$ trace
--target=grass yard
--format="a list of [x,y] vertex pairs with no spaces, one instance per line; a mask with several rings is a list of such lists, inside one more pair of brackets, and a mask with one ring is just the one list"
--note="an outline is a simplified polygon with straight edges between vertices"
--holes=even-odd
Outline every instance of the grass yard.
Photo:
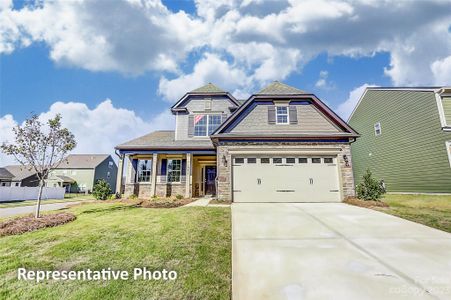
[[451,195],[436,195],[392,194],[386,194],[382,201],[386,202],[391,207],[387,208],[377,208],[377,210],[381,211],[432,227],[451,233]]
[[[95,200],[93,196],[89,194],[88,195],[82,194],[66,194],[64,198],[65,199],[52,199],[42,200],[41,203],[42,204],[60,203],[63,202],[74,202],[90,200]],[[26,200],[24,201],[15,201],[11,202],[3,203],[0,202],[0,208],[8,208],[12,207],[29,206],[36,205],[36,200]]]
[[[0,299],[230,299],[231,277],[231,224],[229,208],[185,207],[166,209],[156,209],[138,208],[118,203],[97,203],[76,206],[67,210],[77,215],[76,220],[67,224],[14,236],[0,237]],[[81,270],[86,269],[97,270],[110,267],[115,270],[127,270],[131,275],[134,267],[146,267],[151,270],[175,270],[179,274],[176,281],[148,281],[131,279],[127,281],[46,281],[39,284],[17,280],[17,269],[20,267],[37,270]]]

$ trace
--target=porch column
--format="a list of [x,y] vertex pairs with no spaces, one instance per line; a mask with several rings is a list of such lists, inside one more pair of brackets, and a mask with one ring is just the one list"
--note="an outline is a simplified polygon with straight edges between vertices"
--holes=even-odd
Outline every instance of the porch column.
[[157,153],[153,153],[152,160],[152,166],[151,173],[152,171],[151,180],[151,196],[155,196],[156,194],[156,190],[157,172],[157,165],[158,155]]
[[118,170],[116,184],[116,193],[122,194],[121,193],[121,189],[123,177],[123,168],[124,154],[121,154],[118,163]]
[[190,198],[192,195],[191,186],[192,188],[192,165],[193,161],[192,157],[192,153],[187,153],[186,156],[186,181],[185,194],[185,198]]
[[127,168],[126,183],[134,183],[135,179],[135,171],[133,165],[133,158],[130,154],[128,157]]

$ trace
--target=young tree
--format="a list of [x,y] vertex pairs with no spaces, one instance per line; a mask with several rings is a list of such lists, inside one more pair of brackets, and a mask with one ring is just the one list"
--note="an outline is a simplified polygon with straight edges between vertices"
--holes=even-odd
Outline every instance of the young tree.
[[14,143],[4,143],[0,146],[0,150],[8,155],[12,155],[23,166],[35,172],[39,180],[39,192],[36,207],[35,217],[40,218],[40,207],[43,188],[48,175],[52,170],[58,167],[65,158],[67,153],[76,147],[76,142],[73,134],[66,128],[62,128],[61,119],[61,115],[57,114],[53,119],[48,120],[48,129],[39,121],[37,114],[32,116],[26,120],[23,126],[17,125],[13,130],[15,137]]

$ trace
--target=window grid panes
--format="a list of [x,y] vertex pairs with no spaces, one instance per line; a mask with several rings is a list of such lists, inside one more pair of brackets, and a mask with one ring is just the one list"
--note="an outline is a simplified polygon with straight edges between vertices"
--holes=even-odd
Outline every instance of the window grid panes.
[[279,106],[277,107],[276,108],[276,123],[279,124],[288,124],[288,107],[284,106]]
[[181,160],[177,159],[169,159],[167,163],[167,181],[170,182],[180,182],[181,180]]
[[273,162],[274,164],[281,163],[282,163],[282,158],[273,158]]
[[295,158],[286,158],[286,163],[295,163]]
[[321,158],[312,158],[312,163],[321,163]]
[[247,158],[247,163],[250,164],[255,164],[256,162],[256,158]]
[[236,158],[234,159],[235,163],[240,164],[244,163],[244,158]]
[[151,160],[138,160],[137,169],[137,181],[140,182],[150,182],[151,176]]
[[374,127],[375,135],[377,136],[381,135],[381,126],[380,122],[379,122],[375,124]]
[[308,163],[308,162],[307,158],[299,158],[298,162],[299,160],[299,163],[304,164],[304,163]]
[[261,158],[260,161],[262,164],[269,164],[270,163],[270,159],[268,158]]
[[324,158],[324,163],[331,164],[333,163],[333,158]]
[[194,136],[204,136],[211,135],[221,124],[221,115],[195,115],[194,118]]

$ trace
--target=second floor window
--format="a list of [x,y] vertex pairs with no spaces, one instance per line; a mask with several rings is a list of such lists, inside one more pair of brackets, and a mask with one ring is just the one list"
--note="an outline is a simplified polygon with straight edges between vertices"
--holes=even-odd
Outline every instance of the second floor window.
[[379,121],[378,123],[374,124],[374,128],[375,136],[377,136],[381,135],[381,125]]
[[139,159],[137,165],[137,181],[140,182],[150,182],[151,176],[151,160],[143,160]]
[[276,106],[276,124],[288,124],[289,119],[288,118],[288,107],[286,106]]
[[206,136],[210,135],[220,126],[221,122],[221,115],[195,115],[194,118],[194,136]]

